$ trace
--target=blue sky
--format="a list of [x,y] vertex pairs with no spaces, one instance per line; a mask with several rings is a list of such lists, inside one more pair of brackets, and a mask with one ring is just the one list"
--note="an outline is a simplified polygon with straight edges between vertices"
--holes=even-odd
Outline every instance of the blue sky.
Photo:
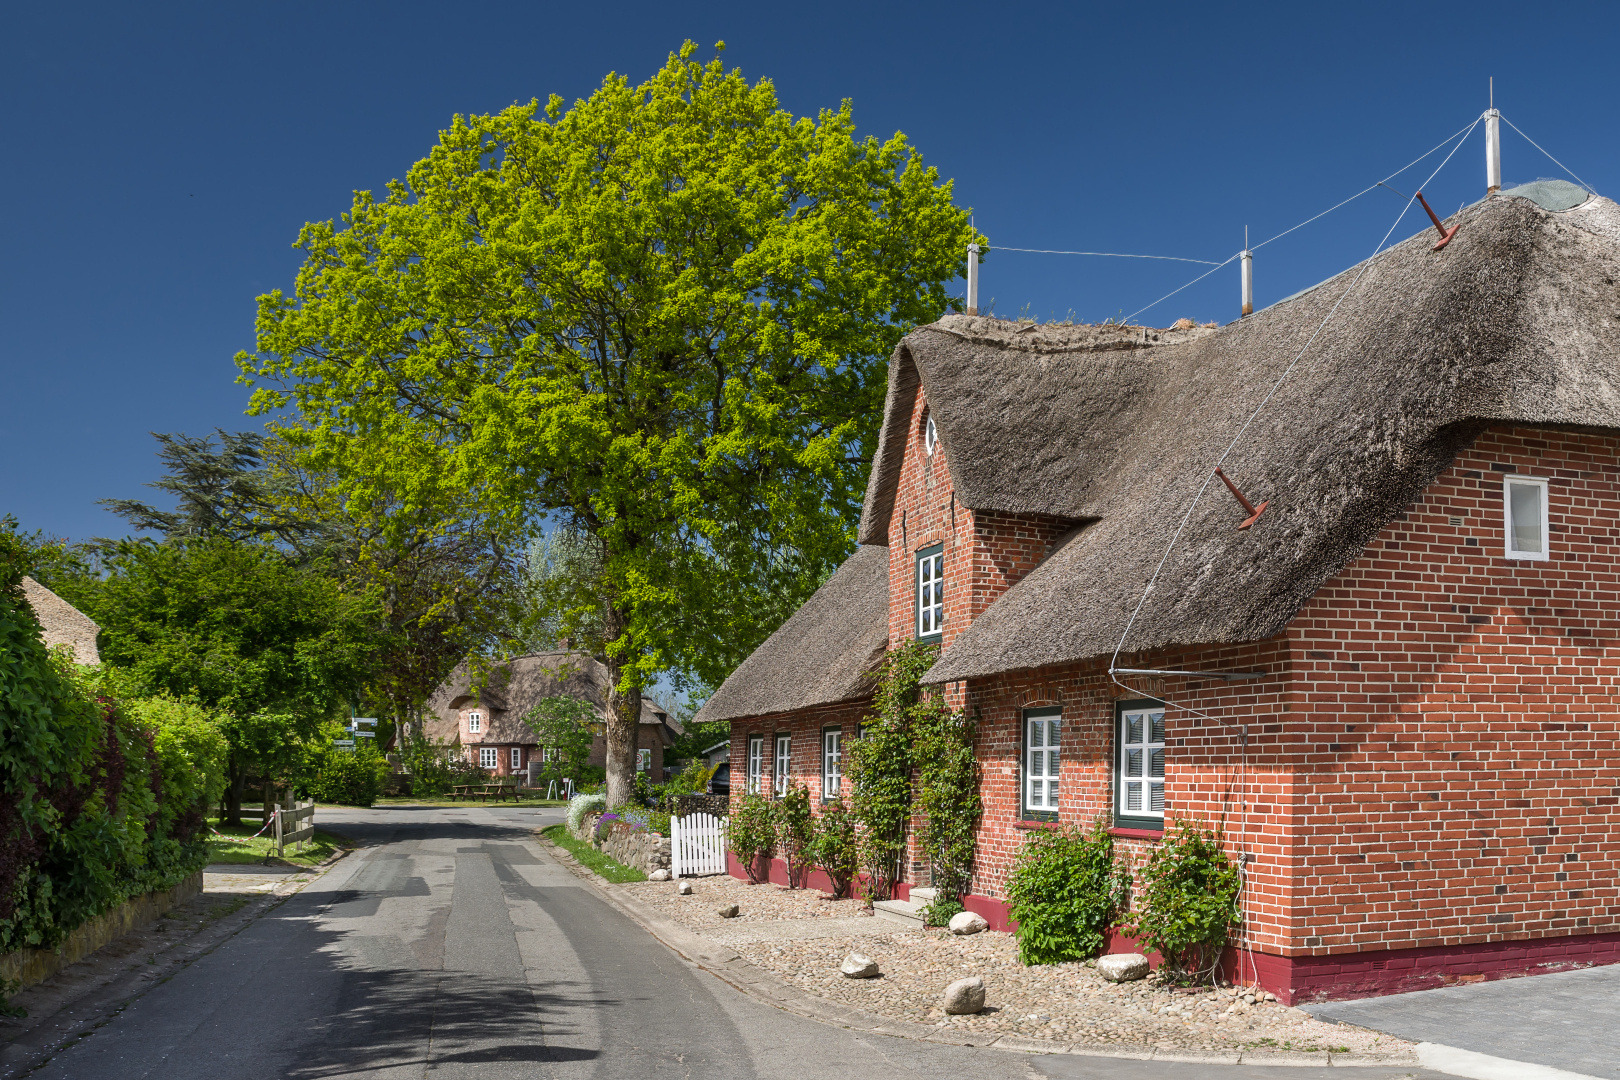
[[[801,115],[850,97],[859,126],[881,137],[902,130],[945,175],[995,244],[1224,259],[1242,247],[1245,225],[1258,242],[1385,177],[1483,111],[1489,75],[1504,114],[1603,195],[1620,191],[1616,123],[1620,7],[1562,4],[1553,20],[1522,4],[705,5],[394,4],[11,4],[0,21],[8,56],[0,77],[11,148],[0,176],[0,275],[1,513],[69,538],[121,534],[123,523],[96,506],[98,498],[139,496],[158,471],[149,432],[253,428],[230,357],[251,343],[255,295],[290,283],[300,260],[290,246],[302,222],[339,216],[354,189],[379,188],[425,154],[453,113],[483,113],[555,92],[569,100],[588,95],[610,70],[645,79],[683,39],[727,42],[727,63],[774,82],[785,107]],[[1199,274],[1195,264],[999,253],[984,264],[980,299],[999,314],[1098,320],[1132,312]],[[1259,251],[1255,263],[1257,303],[1270,304],[1367,256],[1402,206],[1381,189]],[[1236,263],[1141,316],[1157,326],[1188,316],[1226,321],[1238,314]],[[1443,215],[1484,194],[1483,141],[1478,131],[1425,191]],[[1561,173],[1553,163],[1504,127],[1504,176],[1509,184]],[[1408,194],[1440,158],[1391,183]],[[1423,218],[1409,216],[1396,238],[1417,231]]]

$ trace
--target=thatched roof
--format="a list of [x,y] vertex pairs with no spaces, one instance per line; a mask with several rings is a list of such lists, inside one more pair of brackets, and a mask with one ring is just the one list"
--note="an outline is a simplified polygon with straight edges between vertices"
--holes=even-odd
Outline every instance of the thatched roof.
[[728,720],[766,715],[862,698],[875,686],[875,672],[887,645],[888,587],[888,548],[867,545],[858,549],[811,598],[732,673],[693,719],[697,721]]
[[82,665],[96,665],[100,663],[97,641],[100,626],[59,596],[30,577],[24,576],[21,582],[24,595],[41,627],[43,640],[47,648],[62,645],[70,647],[75,662]]
[[1452,218],[1462,229],[1437,253],[1431,229],[1376,257],[1347,297],[1360,266],[1249,318],[1204,335],[1093,327],[1029,329],[994,319],[951,317],[907,335],[891,363],[889,406],[862,524],[862,543],[885,544],[899,455],[911,423],[909,387],[922,380],[961,504],[1052,515],[1085,524],[1071,540],[987,609],[944,652],[926,679],[941,682],[1110,654],[1182,515],[1226,446],[1319,326],[1319,336],[1227,459],[1224,470],[1255,500],[1273,501],[1250,531],[1235,529],[1244,514],[1218,480],[1206,492],[1131,630],[1126,649],[1248,641],[1277,634],[1316,590],[1345,565],[1489,422],[1620,429],[1620,206],[1596,196],[1560,213],[1542,208],[1569,194],[1566,185],[1487,199]]
[[[613,683],[606,666],[585,651],[559,651],[518,657],[494,666],[481,680],[468,660],[460,663],[425,703],[430,717],[423,727],[428,737],[447,742],[458,741],[460,733],[459,711],[476,702],[489,713],[482,737],[484,743],[538,745],[538,739],[521,720],[538,702],[551,697],[572,697],[589,703],[601,719],[606,719],[606,699]],[[682,725],[648,698],[643,697],[641,725],[661,725],[677,736],[683,733]]]

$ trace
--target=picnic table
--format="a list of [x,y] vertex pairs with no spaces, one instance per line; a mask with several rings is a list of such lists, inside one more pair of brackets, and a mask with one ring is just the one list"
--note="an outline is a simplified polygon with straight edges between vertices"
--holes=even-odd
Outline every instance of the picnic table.
[[490,783],[454,785],[453,790],[449,797],[452,801],[477,798],[483,801],[492,798],[498,801],[507,798],[516,798],[517,785],[511,783],[489,782]]

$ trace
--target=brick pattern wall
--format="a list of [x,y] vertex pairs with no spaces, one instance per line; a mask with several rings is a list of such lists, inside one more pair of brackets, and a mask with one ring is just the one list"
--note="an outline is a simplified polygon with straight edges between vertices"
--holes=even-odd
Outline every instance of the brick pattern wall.
[[[746,791],[749,736],[764,736],[764,757],[762,769],[761,793],[769,795],[775,790],[775,737],[779,734],[790,735],[791,784],[809,787],[813,806],[818,812],[822,802],[822,732],[829,727],[841,727],[845,739],[853,738],[863,717],[870,711],[870,698],[732,723],[731,737],[731,798],[733,809]],[[841,793],[847,802],[849,780],[845,770]]]
[[[1615,703],[1620,667],[1614,639],[1620,628],[1620,438],[1501,426],[1489,429],[1350,565],[1312,599],[1288,630],[1297,682],[1289,703],[1288,748],[1301,774],[1298,905],[1311,914],[1295,945],[1316,955],[1352,950],[1441,946],[1620,930],[1619,850],[1620,736]],[[1539,476],[1549,481],[1550,560],[1504,558],[1503,476]]]

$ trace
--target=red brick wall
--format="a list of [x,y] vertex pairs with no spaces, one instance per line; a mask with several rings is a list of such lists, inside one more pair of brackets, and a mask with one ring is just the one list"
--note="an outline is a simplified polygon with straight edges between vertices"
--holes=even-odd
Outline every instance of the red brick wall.
[[[856,701],[733,722],[731,734],[731,800],[734,807],[746,791],[748,739],[751,735],[764,735],[764,759],[761,786],[762,794],[774,792],[775,764],[775,735],[790,734],[791,784],[809,787],[813,806],[818,812],[822,801],[822,731],[828,727],[841,727],[846,740],[853,739],[862,719],[870,709],[870,698]],[[848,801],[847,749],[842,795]]]
[[926,396],[920,388],[911,414],[917,419],[909,436],[899,478],[889,530],[891,599],[890,643],[905,641],[916,635],[916,552],[936,544],[943,544],[945,583],[945,617],[942,639],[947,646],[966,626],[1049,554],[1055,541],[1074,526],[1072,522],[1043,515],[1018,515],[995,511],[972,511],[957,502],[942,443],[929,455],[922,435],[927,409]]
[[[1288,634],[1296,674],[1286,735],[1300,774],[1297,905],[1307,913],[1291,945],[1310,955],[1506,941],[1620,930],[1616,804],[1620,801],[1620,741],[1614,696],[1620,673],[1615,637],[1620,627],[1620,568],[1614,557],[1620,522],[1620,438],[1498,426],[1487,431],[1298,614]],[[1503,477],[1511,472],[1549,479],[1550,560],[1509,560],[1503,556]]]

